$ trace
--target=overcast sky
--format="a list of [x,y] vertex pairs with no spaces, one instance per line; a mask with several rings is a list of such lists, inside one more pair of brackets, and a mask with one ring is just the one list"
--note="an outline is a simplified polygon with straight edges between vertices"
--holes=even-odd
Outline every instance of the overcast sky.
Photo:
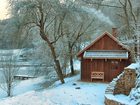
[[0,19],[4,19],[8,17],[8,10],[7,9],[8,5],[7,0],[0,0]]

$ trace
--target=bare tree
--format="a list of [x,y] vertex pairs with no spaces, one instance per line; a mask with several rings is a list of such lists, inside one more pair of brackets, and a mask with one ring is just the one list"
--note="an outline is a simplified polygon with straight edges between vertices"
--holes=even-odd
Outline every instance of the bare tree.
[[[58,58],[58,53],[57,55],[55,45],[59,39],[63,36],[60,30],[61,30],[61,28],[63,21],[65,17],[65,15],[61,16],[61,11],[60,13],[61,7],[61,5],[59,1],[57,0],[27,0],[23,1],[14,1],[13,6],[13,11],[17,11],[12,13],[19,13],[22,17],[23,15],[23,20],[25,24],[23,25],[27,28],[28,26],[28,30],[32,29],[34,26],[39,32],[39,34],[44,41],[46,41],[51,52],[51,55],[53,59],[55,68],[56,71],[58,76],[62,83],[64,83],[64,81],[62,71],[60,64],[60,62]],[[19,9],[18,6],[21,5],[21,6]],[[18,11],[17,9],[18,7]],[[53,32],[55,33],[52,33]]]
[[74,56],[75,56],[77,51],[76,52],[74,48],[76,47],[77,43],[79,43],[80,38],[85,35],[86,32],[91,25],[93,21],[91,20],[88,24],[87,20],[84,24],[84,19],[83,22],[79,23],[80,24],[76,26],[72,26],[76,28],[72,30],[73,31],[66,34],[66,39],[68,48],[68,52],[69,60],[70,64],[71,74],[74,75],[74,66],[73,62]]
[[134,56],[136,60],[134,61],[140,61],[140,24],[138,23],[136,24],[137,26],[135,30],[134,37],[134,48],[135,46],[134,52]]
[[[100,25],[95,25],[97,26],[93,25],[98,23],[95,23],[100,20],[97,20],[99,19],[95,17],[97,16],[95,16],[89,11],[84,8],[80,5],[77,5],[77,3],[74,3],[69,1],[67,2],[66,3],[65,10],[64,10],[66,14],[66,17],[64,22],[63,23],[63,29],[62,31],[64,35],[63,39],[63,43],[65,43],[65,46],[67,46],[67,47],[63,47],[67,50],[67,59],[69,59],[70,68],[72,76],[74,73],[74,61],[73,63],[75,56],[76,58],[75,54],[76,55],[80,49],[77,50],[77,47],[80,46],[80,45],[82,41],[86,41],[90,36],[90,33],[93,37],[93,33],[94,33],[96,29],[99,29],[96,27],[100,27]],[[96,20],[96,22],[94,21]]]
[[11,96],[12,95],[12,91],[14,87],[16,84],[15,79],[14,81],[14,77],[18,72],[19,68],[16,64],[17,57],[13,55],[12,56],[12,51],[10,50],[2,50],[4,55],[1,54],[1,60],[0,58],[1,62],[0,61],[1,65],[1,77],[2,75],[1,80],[2,84],[1,82],[0,86],[5,92],[6,90],[7,96]]
[[135,8],[135,2],[134,2],[130,0],[122,0],[124,1],[119,0],[119,2],[121,5],[124,12],[124,17],[123,15],[124,19],[123,20],[125,21],[126,25],[126,30],[128,38],[127,40],[133,40],[133,43],[130,43],[133,45],[131,45],[133,49],[132,50],[132,54],[135,60],[135,57],[136,59],[138,55],[137,54],[139,50],[138,42],[139,40],[138,33],[139,27],[139,23],[138,23],[140,20],[139,21],[139,16],[135,14],[137,14],[137,12],[135,12],[137,8],[136,6]]

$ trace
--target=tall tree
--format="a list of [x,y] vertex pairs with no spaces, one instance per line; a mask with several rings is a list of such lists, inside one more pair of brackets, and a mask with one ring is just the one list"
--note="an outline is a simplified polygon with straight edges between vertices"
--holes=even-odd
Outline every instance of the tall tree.
[[[65,2],[63,2],[63,14],[65,14],[65,20],[63,21],[62,28],[61,32],[62,32],[64,36],[63,35],[62,42],[64,45],[65,46],[64,49],[67,50],[65,54],[64,53],[64,57],[69,60],[70,68],[72,76],[74,73],[74,61],[73,63],[76,54],[77,52],[76,48],[79,43],[80,46],[80,40],[85,38],[88,37],[89,32],[92,32],[93,32],[95,27],[94,27],[92,23],[94,22],[95,24],[94,18],[95,20],[95,16],[92,15],[92,16],[79,5],[76,4],[76,3],[69,0],[65,0]],[[66,54],[67,57],[65,57]],[[91,30],[92,28],[92,31]]]
[[[56,52],[56,46],[57,42],[63,35],[60,30],[61,30],[62,24],[65,18],[65,14],[63,15],[61,15],[61,5],[59,1],[57,0],[26,0],[22,1],[18,0],[11,3],[13,3],[12,7],[13,11],[13,15],[15,14],[19,14],[19,16],[22,16],[22,20],[24,21],[24,27],[28,28],[28,30],[33,29],[31,28],[36,28],[36,30],[38,30],[40,34],[39,34],[44,41],[46,41],[51,52],[51,55],[53,59],[55,65],[55,69],[59,78],[61,81],[61,83],[64,83],[64,81],[61,67],[60,62],[58,56],[58,55]],[[55,33],[52,33],[53,32]]]
[[88,28],[91,27],[91,26],[93,22],[93,20],[86,20],[86,23],[84,20],[81,22],[76,22],[79,24],[74,24],[74,23],[70,25],[65,26],[66,31],[67,29],[67,34],[65,35],[66,39],[65,39],[67,46],[68,50],[68,54],[70,66],[71,74],[74,75],[74,63],[73,61],[76,54],[77,53],[76,48],[77,43],[80,43],[78,42],[82,39],[81,38],[85,36],[87,31],[88,31]]

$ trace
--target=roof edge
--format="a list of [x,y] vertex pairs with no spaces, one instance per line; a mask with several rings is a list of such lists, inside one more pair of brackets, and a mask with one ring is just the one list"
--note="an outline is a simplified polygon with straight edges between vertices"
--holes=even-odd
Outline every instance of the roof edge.
[[91,42],[92,43],[87,46],[82,50],[77,53],[77,57],[78,57],[83,53],[85,53],[83,52],[89,48],[101,38],[105,35],[107,35],[111,38],[121,46],[125,49],[129,51],[131,51],[126,47],[115,37],[111,34],[109,32],[105,31],[103,34],[99,35],[96,39]]

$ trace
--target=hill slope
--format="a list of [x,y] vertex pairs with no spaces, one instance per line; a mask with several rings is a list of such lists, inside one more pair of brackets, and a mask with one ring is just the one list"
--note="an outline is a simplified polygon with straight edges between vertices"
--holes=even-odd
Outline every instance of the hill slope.
[[58,80],[53,86],[52,85],[49,89],[41,91],[35,92],[37,91],[33,91],[14,97],[5,99],[0,101],[0,105],[104,105],[104,92],[107,86],[107,84],[101,83],[92,83],[82,82],[78,81],[80,77],[78,75],[71,78],[67,78],[65,79],[66,83],[62,85]]

